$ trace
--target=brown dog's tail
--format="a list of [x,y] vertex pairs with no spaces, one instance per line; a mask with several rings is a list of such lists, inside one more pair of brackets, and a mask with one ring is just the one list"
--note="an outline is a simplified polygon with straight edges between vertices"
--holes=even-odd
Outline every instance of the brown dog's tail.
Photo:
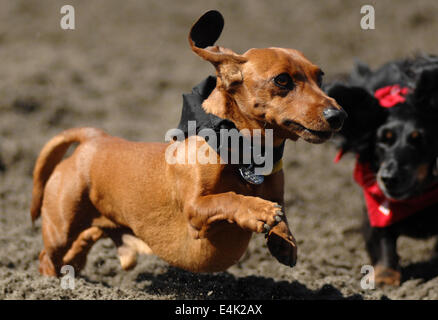
[[44,146],[39,155],[36,162],[33,174],[33,186],[31,206],[31,217],[33,222],[39,217],[42,204],[43,196],[45,185],[57,164],[60,162],[71,144],[76,142],[81,143],[106,134],[102,131],[94,128],[85,128],[74,128],[66,130],[53,138]]

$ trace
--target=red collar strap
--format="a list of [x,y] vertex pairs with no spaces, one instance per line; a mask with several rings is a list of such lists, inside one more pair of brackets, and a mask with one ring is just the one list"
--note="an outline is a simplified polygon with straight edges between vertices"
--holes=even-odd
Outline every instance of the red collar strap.
[[394,223],[404,219],[434,204],[438,203],[438,185],[421,195],[404,200],[400,200],[388,199],[382,192],[377,183],[374,172],[370,168],[369,164],[356,161],[353,175],[356,182],[362,187],[367,209],[369,220],[372,227],[386,227]]

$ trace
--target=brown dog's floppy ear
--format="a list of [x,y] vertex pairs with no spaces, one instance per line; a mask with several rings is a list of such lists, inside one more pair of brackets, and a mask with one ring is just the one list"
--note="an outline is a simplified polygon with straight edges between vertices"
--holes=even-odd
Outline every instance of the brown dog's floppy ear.
[[202,16],[198,20],[192,27],[189,34],[189,42],[192,50],[200,57],[212,63],[215,67],[218,75],[221,79],[223,85],[227,88],[233,84],[242,81],[242,77],[239,66],[240,65],[248,60],[242,56],[235,53],[231,50],[214,45],[221,33],[224,25],[224,19],[220,12],[212,10],[207,12]]
[[224,25],[224,21],[223,17],[219,11],[212,10],[207,12],[202,16],[198,20],[192,27],[189,36],[189,41],[192,40],[191,46],[196,46],[194,47],[205,49],[206,47],[213,46],[220,36],[222,32]]

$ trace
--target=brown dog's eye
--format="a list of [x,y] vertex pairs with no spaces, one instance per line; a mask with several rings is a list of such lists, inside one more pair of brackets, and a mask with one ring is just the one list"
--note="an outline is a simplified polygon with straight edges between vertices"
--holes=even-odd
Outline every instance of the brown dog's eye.
[[289,74],[285,73],[282,73],[274,78],[274,81],[275,85],[283,89],[285,89],[292,90],[294,85],[293,86],[293,81]]

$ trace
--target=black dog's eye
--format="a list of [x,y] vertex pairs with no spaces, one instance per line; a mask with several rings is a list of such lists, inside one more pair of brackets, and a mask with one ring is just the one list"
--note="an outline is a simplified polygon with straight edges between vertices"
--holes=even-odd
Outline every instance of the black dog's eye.
[[422,133],[416,130],[412,132],[411,132],[409,136],[408,137],[408,142],[414,145],[417,145],[421,143],[423,137]]
[[275,85],[283,89],[285,89],[292,90],[294,85],[293,86],[293,81],[289,74],[285,73],[282,73],[274,78],[274,81]]
[[392,131],[387,129],[382,132],[379,139],[379,142],[389,145],[391,145],[395,140],[395,133]]

